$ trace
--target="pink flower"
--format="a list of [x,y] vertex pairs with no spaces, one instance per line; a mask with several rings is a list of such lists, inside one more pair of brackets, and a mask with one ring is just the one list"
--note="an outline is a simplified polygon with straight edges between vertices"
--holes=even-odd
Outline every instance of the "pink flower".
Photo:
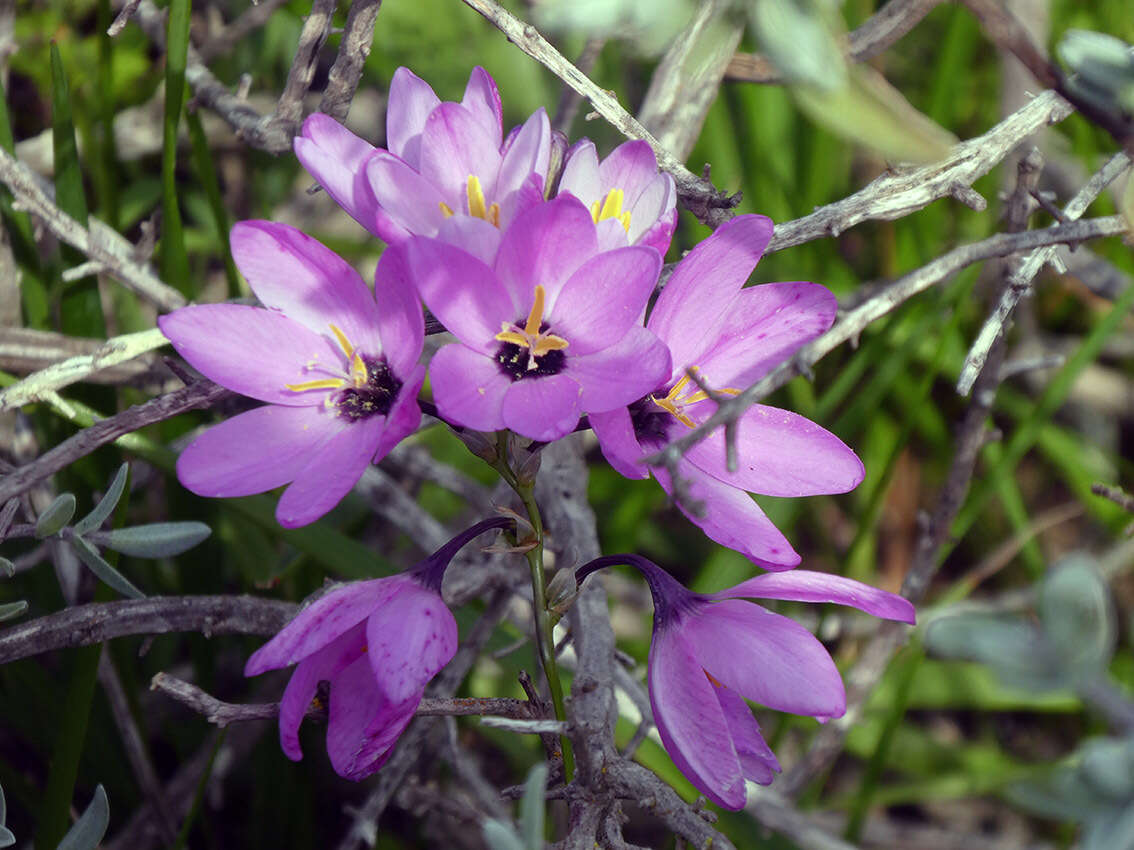
[[428,84],[404,67],[397,70],[391,82],[387,110],[386,149],[375,148],[325,114],[310,115],[295,142],[296,155],[308,171],[348,213],[373,234],[392,244],[414,235],[436,235],[447,218],[457,214],[475,217],[504,228],[522,211],[542,201],[550,151],[550,129],[546,113],[540,108],[506,142],[502,142],[501,103],[495,82],[483,68],[473,68],[462,102],[441,102]]
[[297,664],[280,703],[280,747],[293,762],[303,758],[298,738],[299,725],[316,695],[320,681],[330,683],[326,744],[332,766],[341,777],[358,781],[378,770],[389,757],[397,739],[413,717],[428,682],[452,659],[458,644],[457,624],[439,594],[445,569],[460,548],[485,531],[514,524],[502,516],[480,522],[460,534],[416,567],[399,575],[340,586],[313,602],[247,660],[245,676]]
[[[750,385],[832,324],[838,305],[825,287],[807,282],[776,283],[742,288],[772,235],[773,223],[763,216],[745,215],[722,225],[679,263],[659,297],[645,326],[666,343],[672,356],[672,372],[652,390],[626,407],[591,414],[590,421],[607,460],[626,478],[648,478],[649,470],[639,460],[704,421],[716,410],[716,404],[685,375],[691,367],[714,389],[730,395]],[[857,486],[865,473],[861,461],[838,437],[795,413],[764,405],[754,405],[739,418],[737,432],[738,470],[727,470],[723,428],[687,452],[677,467],[693,499],[704,504],[703,516],[694,515],[684,504],[678,506],[715,541],[741,552],[766,569],[789,569],[801,561],[797,552],[745,491],[784,498],[847,492]],[[673,486],[666,469],[652,468],[661,486],[672,494]]]
[[734,811],[743,807],[746,798],[745,779],[767,786],[781,767],[762,736],[745,698],[780,711],[813,716],[822,722],[845,714],[845,692],[842,679],[825,647],[808,631],[793,621],[745,600],[756,598],[844,604],[880,617],[914,624],[916,610],[904,598],[843,577],[801,570],[761,575],[719,592],[706,595],[692,593],[655,564],[637,555],[614,555],[598,558],[575,571],[578,580],[605,566],[625,563],[638,569],[649,584],[654,602],[653,637],[649,654],[648,687],[654,719],[665,748],[682,773],[714,803]]
[[225,304],[190,306],[159,318],[159,326],[178,352],[194,367],[217,383],[268,404],[237,416],[206,431],[184,450],[177,463],[178,477],[187,488],[204,497],[232,497],[259,493],[290,483],[279,502],[275,516],[283,527],[297,527],[317,520],[343,498],[371,462],[379,459],[420,424],[420,411],[416,397],[424,379],[424,368],[416,364],[422,350],[424,327],[420,304],[406,278],[400,255],[388,250],[378,265],[373,296],[356,271],[318,241],[287,225],[249,220],[235,225],[231,238],[234,259],[265,308]]
[[659,173],[655,156],[648,143],[638,140],[629,141],[620,145],[600,163],[593,143],[584,139],[576,144],[568,153],[557,194],[572,194],[588,206],[603,236],[614,244],[639,244],[656,248],[664,257],[677,222],[676,193],[673,179],[669,174]]
[[483,222],[469,218],[445,222],[439,239],[417,237],[404,244],[414,283],[428,307],[459,340],[438,350],[430,366],[431,385],[440,414],[452,423],[484,431],[508,429],[534,440],[551,441],[571,432],[584,412],[612,410],[641,396],[670,373],[668,354],[655,335],[638,324],[660,270],[660,257],[653,248],[630,246],[599,253],[595,224],[586,208],[573,197],[565,196],[540,205],[512,224],[500,237]]

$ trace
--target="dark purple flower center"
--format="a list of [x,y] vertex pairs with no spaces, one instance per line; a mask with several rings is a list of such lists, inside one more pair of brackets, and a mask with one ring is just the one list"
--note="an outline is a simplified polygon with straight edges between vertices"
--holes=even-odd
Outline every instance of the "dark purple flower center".
[[[501,371],[515,381],[536,377],[544,377],[558,374],[563,370],[566,360],[565,350],[553,349],[540,353],[527,346],[505,341],[500,345],[494,357]],[[547,334],[549,330],[547,323],[540,323],[538,332],[541,336]],[[516,325],[523,325],[522,318]]]
[[[640,444],[650,449],[659,448],[669,442],[669,431],[674,421],[674,417],[655,403],[652,394],[631,403],[628,407],[635,436]],[[665,388],[660,388],[655,394],[663,393]]]
[[334,394],[333,403],[339,416],[354,422],[361,421],[376,415],[387,415],[404,383],[393,374],[384,357],[374,358],[367,355],[358,355],[365,367],[366,379],[362,386],[352,386],[345,388]]

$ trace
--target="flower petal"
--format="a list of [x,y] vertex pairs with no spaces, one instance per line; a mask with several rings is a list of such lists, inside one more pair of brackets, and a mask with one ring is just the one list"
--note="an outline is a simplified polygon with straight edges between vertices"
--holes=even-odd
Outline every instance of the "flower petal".
[[572,196],[563,196],[537,206],[527,215],[517,218],[504,234],[498,253],[495,268],[498,279],[512,294],[521,316],[525,317],[533,302],[535,285],[543,285],[546,291],[547,311],[551,311],[562,286],[579,267],[594,254],[597,246],[594,224],[588,210]]
[[494,194],[498,198],[504,197],[522,186],[533,174],[538,175],[538,186],[542,193],[543,181],[546,177],[550,153],[550,125],[545,111],[541,106],[523,124],[503,156]]
[[322,444],[338,428],[332,416],[322,405],[307,407],[290,407],[267,405],[240,414],[208,429],[183,450],[177,461],[177,476],[185,487],[198,495],[211,498],[244,496],[267,491],[292,481],[306,465]]
[[467,181],[470,176],[477,176],[486,195],[491,195],[496,184],[500,167],[499,138],[493,139],[477,119],[460,104],[445,101],[428,116],[422,138],[420,174],[439,188],[454,212],[469,212],[467,201]]
[[558,194],[570,193],[587,205],[601,199],[603,194],[602,185],[599,175],[599,163],[595,145],[588,139],[581,139],[567,152],[566,159],[559,185]]
[[635,197],[658,175],[658,170],[656,156],[647,142],[640,140],[631,140],[618,145],[599,165],[600,180],[604,190],[621,189],[629,199]]
[[344,374],[345,357],[329,340],[281,313],[246,305],[212,304],[185,307],[158,318],[158,325],[180,355],[208,378],[238,393],[263,401],[286,406],[308,406],[322,401],[322,397],[288,390],[285,385],[311,381],[310,364],[336,374]]
[[365,633],[361,623],[338,636],[328,644],[301,661],[289,680],[281,700],[279,718],[279,735],[281,748],[287,757],[295,762],[303,758],[298,736],[298,730],[316,692],[320,681],[331,679],[350,664],[364,657]]
[[446,421],[482,431],[496,431],[505,427],[502,409],[505,394],[512,384],[511,379],[502,373],[493,359],[456,342],[443,347],[434,356],[430,364],[430,375],[433,394],[440,414]]
[[[763,405],[755,405],[743,413],[738,422],[736,441],[738,468],[734,473],[727,470],[724,428],[719,429],[685,454],[688,461],[726,484],[752,492],[781,497],[794,497],[849,492],[863,480],[864,468],[857,455],[836,436],[810,420],[789,411]],[[696,421],[706,418],[716,409],[712,401],[706,401],[685,411]]]
[[389,151],[417,170],[420,165],[421,138],[428,116],[441,102],[429,85],[406,67],[398,67],[391,80],[386,115],[386,143]]
[[290,226],[268,221],[241,221],[233,227],[231,235],[232,251],[235,262],[264,306],[281,311],[316,334],[329,335],[332,324],[338,327],[357,349],[376,354],[382,350],[378,333],[378,311],[372,294],[358,273],[344,260],[317,240]]
[[760,575],[712,595],[713,599],[742,598],[758,598],[847,605],[876,616],[914,624],[916,620],[916,611],[909,601],[900,596],[845,577],[806,570],[794,570],[790,572]]
[[502,110],[501,99],[495,81],[483,67],[475,66],[471,73],[461,103],[481,124],[499,147],[502,136]]
[[413,717],[421,696],[404,703],[392,703],[385,697],[365,656],[348,665],[332,682],[326,742],[328,755],[336,773],[350,780],[359,781],[374,773],[384,764],[398,738]]
[[377,204],[365,176],[365,163],[378,149],[356,135],[330,116],[320,113],[314,113],[305,120],[301,135],[296,137],[293,144],[297,158],[312,177],[326,190],[333,200],[366,229],[377,236],[374,220]]
[[679,263],[656,302],[647,326],[669,345],[673,359],[675,376],[682,374],[687,366],[697,365],[718,337],[722,325],[728,318],[728,309],[760,258],[773,233],[772,221],[764,216],[744,215],[725,223],[699,244]]
[[664,214],[647,230],[638,237],[637,242],[642,246],[654,248],[664,257],[670,245],[673,234],[676,228],[678,217],[676,208],[672,208],[669,212]]
[[634,326],[614,345],[592,354],[568,357],[564,372],[580,385],[582,392],[580,402],[583,411],[590,413],[622,408],[657,388],[670,374],[670,359],[667,347],[648,330],[640,326]]
[[604,456],[614,469],[628,479],[644,479],[649,477],[649,466],[636,462],[646,455],[636,438],[629,410],[625,407],[619,407],[603,413],[590,413],[588,418]]
[[409,582],[398,598],[398,604],[379,607],[366,622],[369,661],[373,672],[385,696],[393,703],[400,703],[415,697],[419,699],[427,683],[452,659],[458,644],[458,631],[456,621],[438,593],[426,589],[416,582]]
[[462,343],[486,356],[493,356],[501,345],[495,338],[505,323],[522,322],[534,296],[529,292],[527,308],[515,301],[510,290],[501,285],[498,278],[488,266],[463,250],[435,239],[416,237],[405,242],[409,270],[418,293],[432,312]]
[[571,355],[586,355],[609,347],[619,341],[638,320],[656,284],[661,266],[661,257],[653,248],[627,247],[599,254],[586,261],[566,282],[546,315],[549,326],[569,341]]
[[343,427],[320,446],[281,497],[276,510],[277,521],[286,529],[306,525],[320,518],[338,503],[353,487],[370,463],[383,432],[384,417],[374,417],[354,423],[342,419]]
[[506,391],[503,402],[502,413],[506,427],[533,440],[548,441],[559,439],[572,431],[578,423],[581,414],[580,403],[581,387],[567,375],[562,374],[526,379],[514,382]]
[[420,301],[403,249],[392,245],[385,250],[379,260],[375,273],[373,301],[376,305],[376,325],[381,344],[381,351],[394,374],[403,380],[416,364],[422,352],[424,337],[424,320]]
[[435,235],[445,218],[440,205],[445,199],[439,188],[406,163],[394,156],[380,151],[369,160],[366,167],[366,177],[377,202],[396,230],[392,232],[390,228],[378,234],[393,245],[411,235]]
[[[664,237],[664,247],[656,249],[663,255],[669,244],[669,238],[676,223],[676,192],[672,177],[667,174],[656,174],[633,201],[629,210],[631,214],[629,236],[632,241],[644,244],[643,237],[649,232],[651,241],[658,241]],[[658,223],[669,224],[668,233],[657,228]]]
[[[249,657],[244,670],[244,676],[256,676],[268,670],[289,666],[315,655],[360,624],[375,611],[391,603],[413,581],[407,574],[351,583],[336,587],[305,607],[278,633]],[[364,643],[360,632],[359,645]]]
[[[717,481],[686,461],[679,463],[679,472],[686,480],[690,496],[703,505],[703,516],[697,516],[683,504],[678,503],[678,508],[713,540],[743,554],[759,566],[771,570],[784,570],[794,568],[802,560],[784,536],[746,492]],[[673,488],[668,472],[662,467],[651,467],[652,471],[662,487],[672,496]]]
[[734,747],[738,755],[745,778],[762,785],[772,784],[774,774],[780,772],[781,768],[774,754],[764,739],[750,708],[735,692],[723,687],[713,687],[725,716]]
[[372,459],[372,463],[377,463],[383,458],[401,441],[417,430],[421,420],[421,411],[418,401],[418,395],[424,382],[425,374],[425,366],[414,365],[406,379],[388,414]]
[[715,679],[741,696],[774,709],[826,719],[843,715],[845,708],[845,691],[841,677],[826,649],[808,630],[791,619],[770,612],[753,603],[731,599],[709,603],[695,615],[681,621],[682,634],[692,647],[698,663]]
[[501,231],[490,222],[482,218],[461,214],[455,214],[444,221],[435,237],[441,241],[459,248],[476,258],[490,268],[494,263],[501,238]]
[[649,655],[648,671],[649,693],[654,719],[664,747],[680,771],[712,801],[730,810],[739,810],[745,803],[745,787],[741,768],[723,711],[705,672],[685,638],[684,620],[655,632]]
[[802,282],[760,284],[742,290],[730,306],[727,319],[720,329],[719,335],[699,364],[704,375],[715,386],[729,386],[741,388],[759,379],[792,355],[803,345],[824,333],[833,323],[837,309],[837,300],[827,288],[817,284]]

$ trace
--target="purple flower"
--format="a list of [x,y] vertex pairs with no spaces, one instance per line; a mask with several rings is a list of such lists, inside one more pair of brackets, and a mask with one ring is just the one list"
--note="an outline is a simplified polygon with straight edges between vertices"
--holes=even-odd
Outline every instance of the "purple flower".
[[623,143],[600,163],[593,143],[584,139],[575,145],[568,153],[558,190],[559,195],[570,193],[587,205],[603,236],[616,244],[621,240],[656,248],[662,255],[666,253],[677,221],[676,192],[671,175],[658,172],[656,157],[647,142],[636,140]]
[[278,503],[276,518],[285,527],[302,526],[319,518],[343,498],[372,460],[378,460],[420,424],[420,411],[416,397],[424,378],[424,368],[416,364],[423,347],[423,315],[398,251],[386,251],[378,265],[373,296],[356,271],[318,241],[287,225],[249,220],[235,225],[231,238],[234,260],[266,308],[225,304],[190,306],[160,318],[159,325],[179,353],[205,376],[234,391],[268,403],[207,430],[183,451],[177,463],[178,478],[189,490],[207,497],[231,497],[260,493],[291,482]]
[[658,277],[661,256],[651,247],[630,246],[599,253],[596,227],[587,209],[576,198],[565,196],[539,205],[504,231],[497,251],[494,229],[472,218],[446,221],[439,240],[417,237],[405,243],[414,282],[428,307],[460,341],[441,348],[431,361],[430,374],[435,400],[442,416],[453,423],[483,431],[507,429],[535,440],[554,440],[572,431],[583,412],[611,410],[637,399],[670,373],[668,353],[654,334],[640,326],[640,318]]
[[281,700],[279,721],[281,749],[293,762],[302,759],[298,729],[322,682],[330,683],[326,746],[333,767],[340,776],[358,781],[378,770],[388,759],[394,743],[411,720],[429,680],[453,658],[459,640],[456,621],[439,594],[444,571],[458,550],[481,533],[513,524],[513,520],[497,516],[472,526],[409,571],[395,576],[338,586],[305,608],[273,638],[250,657],[245,668],[246,677],[297,664]]
[[462,102],[441,102],[428,84],[404,67],[396,71],[390,85],[386,122],[386,149],[375,148],[325,114],[310,115],[295,142],[295,153],[306,169],[348,213],[373,234],[393,245],[412,235],[436,235],[447,218],[464,214],[484,220],[505,228],[519,212],[542,201],[550,151],[550,126],[545,112],[540,108],[507,141],[502,143],[501,103],[495,82],[482,67],[473,68]]
[[767,786],[781,767],[762,736],[745,698],[780,711],[813,716],[822,722],[845,713],[845,692],[841,677],[825,647],[809,632],[794,621],[744,600],[759,598],[849,605],[876,616],[914,624],[916,613],[911,603],[901,597],[843,577],[801,570],[761,575],[708,596],[691,592],[655,564],[634,554],[599,557],[576,571],[578,581],[605,565],[628,564],[637,568],[649,584],[654,602],[653,637],[649,654],[648,686],[654,719],[665,748],[684,775],[714,803],[736,811],[746,803],[745,779]]
[[[625,477],[646,478],[650,472],[638,461],[707,419],[717,407],[687,376],[691,368],[713,389],[731,395],[754,382],[832,324],[838,304],[825,286],[801,282],[777,283],[742,288],[772,235],[773,223],[763,216],[745,215],[724,224],[681,260],[659,297],[646,326],[667,344],[672,356],[672,372],[651,391],[626,407],[591,415],[590,422],[607,460]],[[739,417],[736,439],[738,470],[727,470],[723,428],[687,452],[677,467],[693,498],[705,507],[701,517],[678,505],[714,541],[735,549],[766,569],[789,569],[801,561],[797,552],[745,491],[784,498],[847,492],[860,483],[865,469],[856,454],[834,435],[796,413],[756,404]],[[666,469],[652,468],[661,486],[672,494],[673,484]]]

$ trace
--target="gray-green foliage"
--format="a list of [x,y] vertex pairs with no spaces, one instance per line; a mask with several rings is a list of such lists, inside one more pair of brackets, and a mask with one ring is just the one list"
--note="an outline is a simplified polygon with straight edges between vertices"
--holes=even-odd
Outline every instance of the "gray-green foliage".
[[1056,49],[1060,57],[1073,73],[1069,83],[1073,90],[1102,109],[1119,110],[1134,117],[1134,47],[1111,35],[1083,30],[1068,30]]
[[2,788],[0,788],[0,848],[8,847],[16,844],[16,839],[13,833],[4,825],[6,820],[6,804]]
[[92,800],[83,813],[59,843],[58,850],[94,850],[105,835],[109,822],[109,808],[107,796],[103,787],[100,783],[96,788]]
[[524,794],[520,804],[520,829],[518,833],[512,825],[493,819],[486,820],[483,825],[483,833],[486,841],[493,850],[540,850],[544,847],[545,791],[548,774],[547,765],[540,763],[533,767],[526,780]]

